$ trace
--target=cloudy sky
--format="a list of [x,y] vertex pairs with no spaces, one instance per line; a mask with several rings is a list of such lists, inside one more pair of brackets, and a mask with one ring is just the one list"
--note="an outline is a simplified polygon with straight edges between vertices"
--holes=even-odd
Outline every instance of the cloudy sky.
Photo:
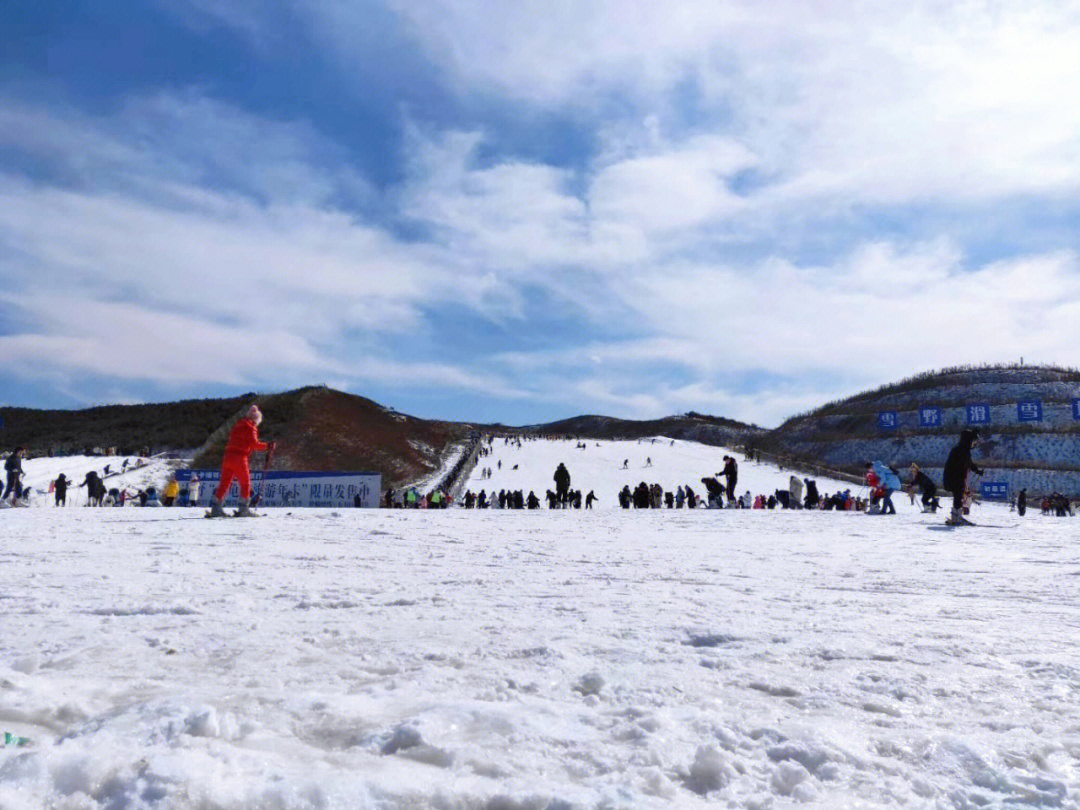
[[3,404],[61,407],[235,393],[325,382],[422,416],[531,423],[587,412],[642,418],[696,409],[770,426],[823,400],[942,365],[1015,360],[1076,365],[1080,316],[1080,12],[1074,3],[922,2],[897,3],[457,0],[158,0],[100,3],[59,1],[7,5],[0,31],[0,386]]

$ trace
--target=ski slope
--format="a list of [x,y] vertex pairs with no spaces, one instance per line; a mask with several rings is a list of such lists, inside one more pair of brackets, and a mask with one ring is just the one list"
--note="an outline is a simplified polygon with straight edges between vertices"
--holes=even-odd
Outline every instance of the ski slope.
[[[985,526],[951,530],[899,499],[896,517],[812,511],[683,510],[679,511],[271,510],[262,519],[209,521],[185,509],[12,509],[0,516],[0,729],[32,740],[28,746],[0,748],[0,807],[13,810],[322,808],[548,810],[558,808],[1017,807],[1080,809],[1080,635],[1080,572],[1075,519],[1019,518],[1004,507],[980,506],[972,516]],[[555,462],[565,457],[577,487],[597,489],[607,508],[617,486],[644,478],[669,486],[716,472],[722,449],[641,444],[629,481],[613,470],[637,443],[586,451],[538,442],[486,458],[519,464],[517,486],[544,487]],[[747,488],[766,491],[786,482],[786,473],[743,463]]]
[[[497,437],[491,445],[492,454],[479,459],[465,486],[475,493],[483,489],[489,494],[500,489],[534,491],[543,503],[545,491],[555,489],[553,478],[558,463],[565,463],[571,475],[571,487],[586,494],[593,489],[599,499],[594,508],[618,508],[617,494],[626,484],[632,489],[640,482],[657,483],[667,492],[688,484],[701,496],[708,495],[701,478],[711,477],[723,469],[725,454],[735,457],[738,463],[737,496],[746,493],[771,495],[778,489],[788,489],[791,471],[783,471],[772,465],[745,461],[742,454],[729,449],[661,437],[653,439],[621,441],[584,441],[585,449],[577,449],[578,440],[523,440],[520,448]],[[858,492],[860,488],[849,483],[816,478],[821,495],[847,489]],[[481,477],[483,468],[492,468],[492,477],[488,480]],[[898,509],[907,498],[893,496]],[[797,473],[801,480],[806,474]]]
[[[84,505],[86,499],[86,489],[78,486],[85,478],[86,472],[93,471],[103,474],[104,466],[109,465],[111,474],[119,471],[126,457],[118,456],[60,456],[23,459],[24,478],[23,484],[32,488],[31,506],[54,506],[54,498],[49,492],[50,485],[62,472],[70,482],[67,495],[68,506]],[[151,457],[144,466],[136,469],[131,468],[125,473],[104,478],[105,485],[108,489],[125,487],[130,490],[144,489],[149,486],[156,486],[160,492],[178,462]],[[137,457],[127,457],[131,463],[137,462]]]
[[[276,510],[263,520],[210,522],[183,510],[25,510],[4,513],[0,728],[32,739],[30,747],[0,749],[0,806],[7,808],[439,808],[972,807],[1079,807],[1080,731],[1075,707],[1080,688],[1080,582],[1074,522],[1029,516],[1019,529],[942,530],[939,517],[905,514],[888,518],[820,512],[672,511],[537,512]],[[1002,507],[983,507],[983,517],[1001,525],[1017,520]]]

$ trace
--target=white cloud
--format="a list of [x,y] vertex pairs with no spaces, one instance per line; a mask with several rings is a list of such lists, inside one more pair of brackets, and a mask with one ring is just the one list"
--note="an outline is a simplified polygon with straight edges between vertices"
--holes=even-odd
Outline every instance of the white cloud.
[[698,136],[673,148],[663,149],[654,154],[639,155],[602,167],[593,178],[589,191],[590,211],[596,221],[610,227],[626,227],[650,235],[660,235],[725,219],[746,207],[746,202],[729,190],[727,183],[735,174],[756,164],[756,158],[742,145],[729,139],[711,136]]
[[110,189],[147,199],[171,198],[176,203],[208,204],[214,192],[233,192],[268,203],[326,205],[341,198],[358,205],[371,201],[373,190],[348,163],[345,149],[321,136],[305,121],[277,121],[257,116],[193,91],[178,94],[164,93],[130,97],[114,112],[99,117],[56,105],[48,107],[0,94],[0,146],[49,165],[68,185],[99,190]]
[[[394,5],[433,58],[453,72],[463,86],[555,108],[572,107],[586,116],[614,95],[624,107],[660,116],[660,129],[675,133],[686,126],[677,94],[688,79],[701,90],[689,131],[713,128],[758,157],[762,171],[780,183],[779,200],[839,196],[891,204],[914,200],[965,200],[1026,193],[1064,193],[1080,186],[1080,163],[1074,159],[1080,131],[1080,108],[1066,100],[1080,95],[1080,15],[1069,6],[1053,2],[1006,5],[979,2],[949,3],[862,4],[726,2],[706,4],[685,0],[661,4],[642,2],[455,3],[444,0],[412,0]],[[345,44],[351,18],[338,18]]]
[[263,378],[271,366],[277,374],[307,373],[341,368],[321,358],[302,338],[283,332],[224,326],[198,318],[147,309],[140,306],[57,296],[18,298],[5,296],[1,299],[34,316],[39,325],[36,332],[0,336],[0,364],[9,372],[32,376],[48,369],[61,369],[128,379],[139,379],[167,383],[209,382],[241,386]]

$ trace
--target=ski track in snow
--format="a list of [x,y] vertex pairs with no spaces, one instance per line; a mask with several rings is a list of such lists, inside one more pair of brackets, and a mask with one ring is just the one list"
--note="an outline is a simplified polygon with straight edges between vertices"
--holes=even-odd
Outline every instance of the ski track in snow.
[[[207,521],[185,509],[4,510],[0,548],[0,729],[32,738],[31,746],[0,748],[0,808],[479,808],[503,810],[616,807],[1080,807],[1080,605],[1080,558],[1074,521],[1028,516],[1017,529],[930,531],[944,516],[921,515],[898,497],[897,517],[811,512],[716,510],[479,511],[269,510],[265,520]],[[996,524],[1015,523],[1005,508],[987,506],[974,516]],[[621,478],[595,484],[609,507]],[[566,458],[572,474],[586,476],[588,463]],[[785,474],[744,464],[765,481]],[[689,482],[720,468],[682,471]]]

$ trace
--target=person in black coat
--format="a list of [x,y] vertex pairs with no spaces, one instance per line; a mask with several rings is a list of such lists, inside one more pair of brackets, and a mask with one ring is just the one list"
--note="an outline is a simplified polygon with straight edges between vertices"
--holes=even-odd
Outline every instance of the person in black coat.
[[922,494],[921,501],[924,511],[935,511],[936,507],[936,496],[937,488],[933,481],[920,469],[916,463],[912,463],[910,469],[912,474],[912,478],[910,484],[911,487],[918,487]]
[[83,482],[78,486],[83,487],[87,487],[88,493],[88,497],[87,506],[101,506],[106,493],[106,489],[97,472],[92,470],[87,472]]
[[560,462],[554,474],[554,479],[559,505],[566,507],[571,480],[569,472],[564,464]]
[[20,480],[24,473],[22,466],[22,459],[25,455],[25,448],[20,446],[15,448],[5,462],[6,480],[6,486],[0,499],[5,499],[11,496],[13,500],[18,497],[21,492]]
[[970,470],[981,476],[983,470],[975,465],[971,457],[973,446],[978,441],[979,433],[978,428],[970,428],[962,431],[957,445],[950,451],[945,464],[943,476],[943,488],[951,492],[953,496],[953,505],[951,515],[947,523],[951,525],[971,524],[962,515],[962,501]]
[[64,473],[60,473],[54,484],[55,506],[66,506],[66,493],[69,482]]
[[1025,487],[1018,493],[1016,505],[1018,515],[1022,517],[1026,514],[1027,500],[1027,492]]
[[729,503],[735,500],[735,489],[738,477],[737,470],[737,461],[732,457],[728,456],[724,456],[725,465],[722,472],[717,474],[717,478],[722,476],[726,478],[726,495]]

